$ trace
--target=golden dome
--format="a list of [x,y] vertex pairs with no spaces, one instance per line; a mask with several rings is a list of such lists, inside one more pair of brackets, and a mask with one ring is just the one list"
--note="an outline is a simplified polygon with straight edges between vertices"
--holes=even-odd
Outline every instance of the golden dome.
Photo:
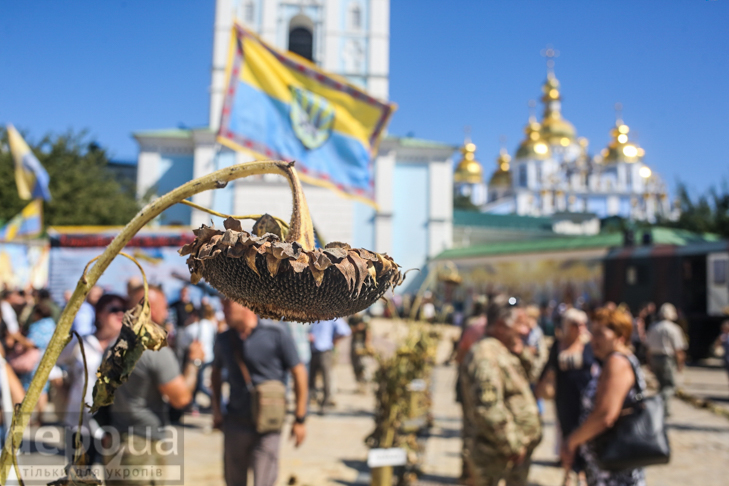
[[510,171],[502,171],[497,169],[493,174],[489,181],[489,187],[492,188],[497,187],[504,188],[508,188],[512,186],[512,175]]
[[489,187],[500,187],[504,188],[511,187],[512,179],[510,168],[510,164],[511,158],[507,152],[506,149],[502,148],[499,155],[496,160],[497,168],[492,175],[489,181]]
[[520,159],[533,159],[542,160],[548,158],[550,155],[550,149],[548,144],[544,140],[541,134],[542,125],[539,123],[532,117],[524,130],[526,135],[525,139],[523,140],[517,150],[515,158]]
[[561,94],[559,90],[560,84],[552,72],[550,72],[542,88],[543,94],[542,100],[545,105],[544,116],[541,125],[541,134],[545,141],[551,144],[560,144],[564,146],[568,145],[575,139],[576,131],[573,125],[562,117],[561,112]]
[[483,170],[480,163],[475,158],[476,145],[469,141],[467,141],[461,149],[463,156],[461,160],[458,164],[454,176],[454,182],[459,183],[477,184],[483,182]]
[[618,119],[615,126],[610,133],[612,139],[606,148],[602,152],[604,163],[623,162],[634,163],[642,160],[645,152],[638,144],[630,140],[628,135],[630,131],[628,126],[624,124],[622,120]]

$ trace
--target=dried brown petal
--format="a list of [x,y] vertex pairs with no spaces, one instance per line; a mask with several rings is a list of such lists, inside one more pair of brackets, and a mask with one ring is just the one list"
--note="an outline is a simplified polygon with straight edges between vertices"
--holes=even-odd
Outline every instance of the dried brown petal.
[[322,251],[327,254],[332,260],[337,262],[347,257],[348,255],[348,250],[341,248],[334,247],[332,248],[326,248]]
[[317,270],[323,271],[330,267],[332,264],[331,260],[324,253],[317,249],[318,250],[314,250],[313,254],[310,256],[312,264]]
[[363,284],[366,278],[369,274],[367,268],[367,262],[354,252],[351,252],[348,258],[350,260],[354,263],[357,271],[357,279],[355,291],[355,297],[359,296]]
[[209,227],[203,224],[199,229],[192,231],[196,236],[198,240],[202,241],[203,243],[209,240],[213,235],[222,233],[222,232],[211,227]]
[[271,247],[272,249],[272,253],[275,257],[279,259],[290,258],[297,258],[298,256],[296,249],[290,243],[280,242],[274,242]]
[[193,253],[197,246],[197,239],[196,239],[191,242],[191,243],[183,245],[183,247],[177,252],[182,256],[188,255],[192,253]]
[[250,246],[246,252],[245,256],[246,262],[249,268],[254,271],[257,275],[261,276],[256,266],[256,255],[258,254],[257,250],[255,246]]
[[375,267],[372,263],[368,262],[368,272],[375,286],[377,285],[377,272]]
[[316,286],[319,287],[321,286],[326,271],[317,269],[315,265],[313,259],[309,264],[309,268],[315,280]]
[[301,252],[299,256],[296,260],[289,260],[289,263],[293,269],[295,273],[300,273],[304,271],[309,265],[309,256],[305,252]]
[[390,269],[392,266],[390,259],[386,255],[378,254],[377,255],[378,260],[382,266],[382,268],[381,272],[383,273],[387,273]]
[[378,261],[377,255],[365,249],[359,249],[355,250],[359,255],[362,258],[373,262]]
[[350,245],[346,243],[340,242],[329,242],[325,247],[326,249],[333,248],[342,248],[347,250],[351,249]]
[[220,245],[228,247],[234,246],[237,242],[241,233],[228,229],[224,234],[220,241]]
[[247,247],[239,242],[234,246],[229,248],[227,254],[228,257],[234,258],[238,258],[242,257],[245,253]]
[[271,253],[267,253],[266,256],[268,272],[273,278],[277,275],[280,264],[282,260],[277,258]]
[[228,217],[224,222],[224,228],[228,230],[232,230],[240,232],[243,231],[242,227],[241,222],[231,217]]
[[263,241],[261,238],[260,246],[256,247],[254,245],[254,247],[259,254],[266,254],[271,246],[271,242],[267,241]]
[[336,268],[340,270],[345,279],[347,283],[348,290],[351,291],[354,283],[356,279],[356,273],[354,265],[349,259],[344,259],[340,262],[335,264]]

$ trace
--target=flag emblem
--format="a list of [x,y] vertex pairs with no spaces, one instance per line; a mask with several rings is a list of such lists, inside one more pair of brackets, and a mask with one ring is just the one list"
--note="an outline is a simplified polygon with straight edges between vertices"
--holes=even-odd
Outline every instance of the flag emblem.
[[292,102],[290,116],[294,132],[307,149],[316,149],[328,140],[334,124],[335,110],[329,101],[323,97],[299,87],[291,86]]

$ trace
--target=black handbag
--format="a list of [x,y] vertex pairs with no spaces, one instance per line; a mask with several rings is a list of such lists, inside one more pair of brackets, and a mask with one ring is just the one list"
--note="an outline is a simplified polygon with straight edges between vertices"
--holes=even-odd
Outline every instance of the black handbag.
[[665,416],[663,398],[659,395],[644,398],[644,391],[635,366],[631,360],[631,364],[635,376],[637,392],[635,403],[631,406],[623,409],[621,415],[612,427],[594,440],[598,466],[602,469],[612,471],[639,468],[652,465],[667,464],[670,459],[670,448],[664,422]]

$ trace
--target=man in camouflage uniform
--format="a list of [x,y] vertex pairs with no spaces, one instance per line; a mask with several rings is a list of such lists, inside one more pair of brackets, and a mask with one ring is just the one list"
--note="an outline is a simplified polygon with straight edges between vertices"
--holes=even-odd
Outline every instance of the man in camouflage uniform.
[[526,323],[524,311],[513,297],[497,296],[492,299],[487,312],[488,321],[485,337],[473,346],[461,365],[461,384],[464,402],[464,409],[472,426],[466,438],[467,460],[474,486],[495,486],[504,478],[507,486],[526,485],[532,452],[541,439],[541,425],[536,402],[529,385],[528,373],[534,358],[524,348],[519,331]]

